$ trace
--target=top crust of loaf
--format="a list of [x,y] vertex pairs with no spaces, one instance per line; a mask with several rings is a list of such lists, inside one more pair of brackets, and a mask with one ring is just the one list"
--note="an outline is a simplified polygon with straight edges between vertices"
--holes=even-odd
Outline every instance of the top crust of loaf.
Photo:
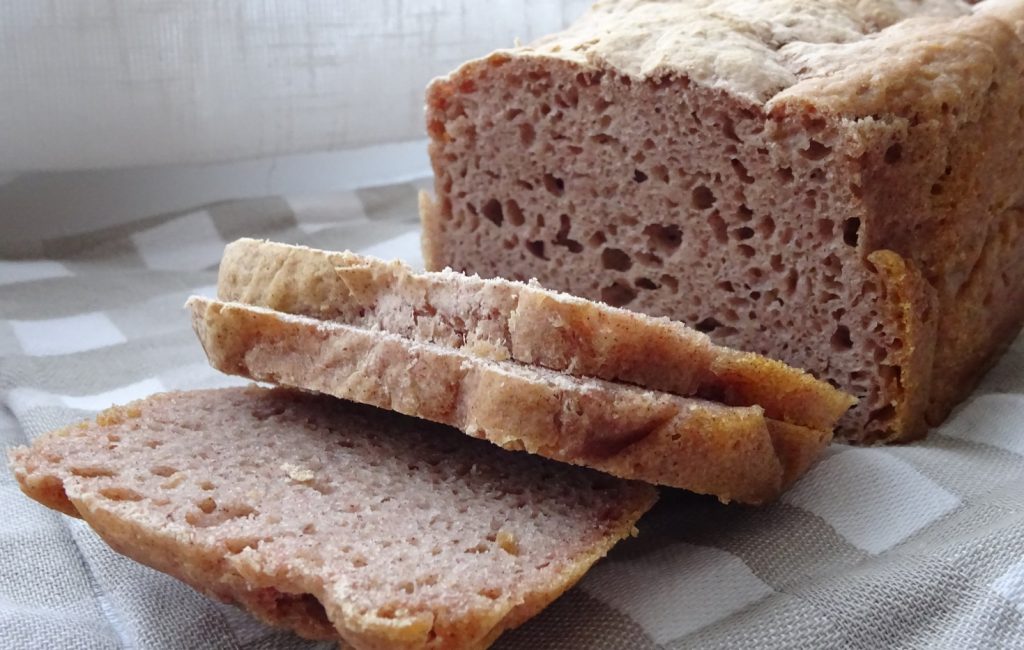
[[653,488],[523,455],[509,454],[437,425],[333,399],[252,387],[158,395],[101,413],[97,420],[55,431],[9,453],[15,475],[24,493],[48,506],[85,519],[116,550],[178,578],[216,598],[238,602],[269,623],[289,627],[308,638],[340,639],[355,648],[483,648],[503,630],[523,622],[567,589],[618,540],[630,534],[637,519],[657,498]]
[[538,284],[481,278],[451,271],[416,273],[399,261],[388,262],[348,252],[332,252],[244,238],[227,245],[219,272],[218,297],[293,314],[387,331],[416,340],[446,345],[494,360],[512,359],[574,374],[630,383],[683,396],[701,395],[735,406],[762,406],[767,417],[817,430],[831,431],[839,418],[854,402],[853,398],[799,370],[768,358],[715,345],[707,335],[665,318],[656,318],[542,288]]
[[916,32],[930,30],[972,13],[969,4],[955,0],[825,0],[692,0],[685,2],[657,2],[646,0],[601,1],[567,30],[544,38],[530,46],[509,51],[514,54],[553,57],[602,68],[610,68],[638,80],[678,75],[762,105],[786,89],[799,94],[802,83],[835,75],[837,66],[859,65],[865,58],[877,63],[879,49],[895,41],[913,38]]

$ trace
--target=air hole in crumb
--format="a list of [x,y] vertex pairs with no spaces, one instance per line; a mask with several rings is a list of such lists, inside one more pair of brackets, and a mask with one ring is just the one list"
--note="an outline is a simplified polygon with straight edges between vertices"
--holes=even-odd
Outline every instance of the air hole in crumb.
[[735,158],[732,158],[731,164],[739,179],[743,182],[748,184],[754,182],[756,179],[749,174],[747,169],[742,162]]
[[829,219],[819,219],[817,223],[817,229],[820,236],[824,238],[832,238],[834,223]]
[[823,159],[831,152],[831,148],[813,139],[809,143],[808,148],[800,151],[801,155],[808,160],[817,161]]
[[501,597],[502,593],[502,589],[497,587],[486,587],[488,588],[481,589],[478,594],[492,600],[496,600]]
[[602,252],[601,256],[603,265],[605,269],[620,271],[628,271],[632,266],[632,261],[629,255],[620,249],[614,248],[605,248]]
[[902,145],[899,143],[894,143],[885,151],[884,158],[885,162],[889,164],[894,164],[900,161],[902,157]]
[[635,182],[640,183],[644,182],[648,180],[648,176],[643,172],[635,168],[633,178]]
[[216,487],[213,483],[207,480],[199,482],[199,486],[202,490],[207,491],[213,490]]
[[596,231],[588,240],[588,244],[592,247],[597,247],[603,245],[607,240],[605,234],[601,231]]
[[794,175],[790,167],[785,167],[777,170],[776,175],[779,180],[784,183],[788,183],[794,180]]
[[150,468],[150,472],[155,475],[166,478],[172,475],[178,471],[177,469],[172,467],[163,465],[159,465]]
[[723,119],[722,130],[723,134],[729,139],[737,142],[741,141],[736,133],[733,121],[727,117]]
[[561,196],[564,192],[564,183],[563,179],[556,177],[549,173],[543,175],[543,183],[548,192],[556,196]]
[[659,288],[657,284],[648,278],[637,278],[634,283],[638,288],[648,290],[655,290]]
[[742,203],[737,209],[737,215],[741,220],[746,222],[751,220],[753,216],[753,211],[749,207]]
[[702,320],[693,327],[699,331],[705,333],[709,333],[722,326],[721,322],[714,318],[709,317]]
[[648,249],[670,252],[679,248],[682,242],[682,235],[681,228],[677,225],[650,224],[644,228],[643,233],[648,238]]
[[482,213],[484,217],[496,225],[501,226],[504,219],[502,205],[497,199],[491,198],[482,206]]
[[141,494],[132,489],[120,486],[109,486],[100,489],[99,494],[108,499],[115,501],[139,501],[143,498]]
[[692,204],[694,208],[701,210],[709,209],[715,202],[716,198],[713,192],[708,187],[701,185],[693,189],[692,196]]
[[544,253],[544,242],[537,240],[525,242],[525,246],[528,251],[536,257],[547,260]]
[[718,212],[714,212],[708,219],[708,223],[711,228],[716,241],[720,243],[726,243],[728,240],[727,227],[724,220]]
[[530,147],[535,142],[535,131],[533,126],[528,123],[521,123],[518,128],[521,145],[526,148]]
[[733,231],[733,234],[736,239],[741,241],[753,238],[754,234],[754,229],[747,227],[741,227]]
[[582,252],[583,248],[582,244],[568,237],[571,227],[571,222],[567,213],[560,216],[560,227],[553,243],[556,245],[566,247],[571,253],[577,253]]
[[600,293],[602,301],[612,306],[621,307],[633,301],[637,295],[636,290],[624,283],[618,281],[602,289]]
[[762,218],[757,227],[758,233],[762,238],[768,238],[772,236],[775,230],[775,222],[769,215]]
[[895,407],[890,404],[878,409],[871,411],[869,415],[869,422],[887,422],[892,420],[896,414]]
[[663,274],[660,278],[660,280],[664,286],[668,287],[671,291],[677,291],[679,286],[679,282],[677,278],[671,275]]
[[782,258],[781,254],[773,254],[769,260],[770,266],[774,272],[780,272],[784,270],[784,267],[782,263]]
[[834,351],[839,352],[852,349],[853,345],[850,333],[849,328],[844,325],[839,325],[836,329],[831,338],[831,346]]
[[70,473],[75,476],[86,478],[103,477],[112,477],[117,474],[112,470],[107,468],[93,466],[95,467],[75,467],[71,468]]
[[256,548],[260,541],[258,538],[252,537],[243,537],[241,538],[228,538],[224,543],[229,553],[236,554],[240,553],[248,548]]
[[509,222],[514,226],[521,226],[525,221],[523,214],[520,207],[516,201],[511,199],[506,202],[504,213],[507,213]]
[[843,231],[843,238],[845,243],[853,248],[858,245],[860,222],[859,218],[853,217],[844,220]]
[[196,505],[203,513],[208,514],[212,513],[216,508],[216,503],[214,499],[208,497],[203,499],[196,503]]

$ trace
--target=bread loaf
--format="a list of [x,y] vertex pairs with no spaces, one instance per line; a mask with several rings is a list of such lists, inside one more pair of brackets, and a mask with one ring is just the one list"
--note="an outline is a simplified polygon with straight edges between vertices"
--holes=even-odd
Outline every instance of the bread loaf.
[[443,345],[495,360],[511,359],[573,374],[631,383],[684,396],[700,396],[731,405],[762,407],[768,417],[813,429],[830,431],[854,400],[836,389],[780,362],[714,345],[707,336],[678,323],[612,307],[527,284],[499,279],[486,280],[453,272],[416,273],[399,261],[388,262],[348,252],[330,252],[279,243],[242,239],[227,245],[219,270],[218,297],[225,301],[235,301],[300,315],[394,333],[413,340]]
[[338,400],[279,390],[248,388],[159,395],[102,413],[96,420],[43,435],[30,447],[9,452],[14,473],[24,493],[48,506],[85,519],[115,550],[176,577],[210,596],[239,604],[269,624],[290,628],[309,639],[338,639],[353,648],[485,648],[504,630],[522,623],[570,587],[619,540],[635,531],[634,524],[656,499],[655,489],[522,454],[509,454],[440,426]]
[[599,3],[567,31],[471,62],[429,86],[427,121],[437,200],[423,209],[426,266],[521,279],[536,277],[544,286],[689,323],[723,345],[765,354],[804,369],[861,399],[840,424],[841,435],[860,442],[911,439],[942,420],[1021,326],[1024,306],[1024,1],[1014,0],[904,2],[895,0],[816,2],[773,0],[763,2],[611,0]]
[[193,297],[189,302],[195,330],[212,365],[222,372],[333,395],[446,424],[504,447],[594,468],[614,475],[714,495],[723,500],[758,504],[772,499],[807,469],[830,439],[830,433],[765,419],[761,407],[733,407],[591,378],[579,378],[543,368],[506,361],[493,361],[458,349],[413,341],[390,333],[278,312],[263,308]]

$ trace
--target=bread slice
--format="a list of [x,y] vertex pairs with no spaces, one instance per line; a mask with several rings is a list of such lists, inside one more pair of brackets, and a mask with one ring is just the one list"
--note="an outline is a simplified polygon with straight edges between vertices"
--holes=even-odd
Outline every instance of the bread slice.
[[340,639],[354,648],[484,648],[502,632],[530,618],[576,582],[617,541],[634,533],[637,520],[657,499],[654,488],[520,454],[509,454],[438,425],[326,397],[252,387],[158,395],[101,413],[96,420],[54,431],[8,454],[23,492],[45,505],[83,519],[118,552],[178,578],[210,596],[241,605],[261,619],[311,639]]
[[837,1],[775,0],[771,2],[611,0],[599,3],[565,31],[472,61],[432,83],[427,93],[427,120],[437,202],[423,211],[426,268],[450,268],[487,277],[537,278],[543,286],[688,323],[720,344],[764,354],[801,368],[860,398],[840,423],[839,435],[856,442],[911,439],[940,423],[1020,330],[1024,314],[1024,6],[1022,0]]
[[399,261],[388,262],[348,252],[330,252],[271,242],[242,239],[227,245],[220,267],[218,290],[219,299],[267,307],[278,311],[391,332],[418,341],[440,344],[497,360],[511,359],[583,376],[631,383],[684,396],[701,396],[735,406],[761,405],[768,417],[819,430],[830,430],[855,400],[802,371],[755,354],[741,352],[713,344],[708,336],[668,319],[651,317],[545,289],[538,285],[469,276],[454,272],[416,273]]
[[590,467],[618,476],[710,494],[726,502],[762,503],[771,499],[806,470],[830,439],[829,433],[766,420],[760,407],[734,407],[596,379],[574,377],[543,368],[487,359],[458,349],[413,341],[390,333],[277,312],[263,308],[193,297],[189,301],[195,330],[212,365],[223,372],[324,393],[446,424],[504,447]]

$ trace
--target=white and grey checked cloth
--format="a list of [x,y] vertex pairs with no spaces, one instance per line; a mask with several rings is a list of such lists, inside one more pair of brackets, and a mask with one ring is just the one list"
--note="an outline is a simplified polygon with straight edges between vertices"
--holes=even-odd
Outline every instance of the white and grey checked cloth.
[[[837,445],[778,503],[766,508],[725,507],[710,499],[669,491],[641,524],[639,537],[622,543],[572,590],[535,619],[502,637],[496,646],[507,649],[570,648],[1024,648],[1024,341],[1018,341],[965,404],[925,442],[890,448],[851,448]],[[236,383],[209,370],[182,308],[188,294],[213,294],[216,266],[226,241],[245,235],[419,261],[414,183],[354,191],[317,203],[269,199],[229,202],[64,239],[0,241],[0,426],[4,446],[18,445],[112,404],[163,391]],[[2,648],[322,648],[264,626],[232,607],[215,603],[171,579],[115,554],[82,522],[49,511],[20,495],[6,464],[0,471],[0,641]]]

